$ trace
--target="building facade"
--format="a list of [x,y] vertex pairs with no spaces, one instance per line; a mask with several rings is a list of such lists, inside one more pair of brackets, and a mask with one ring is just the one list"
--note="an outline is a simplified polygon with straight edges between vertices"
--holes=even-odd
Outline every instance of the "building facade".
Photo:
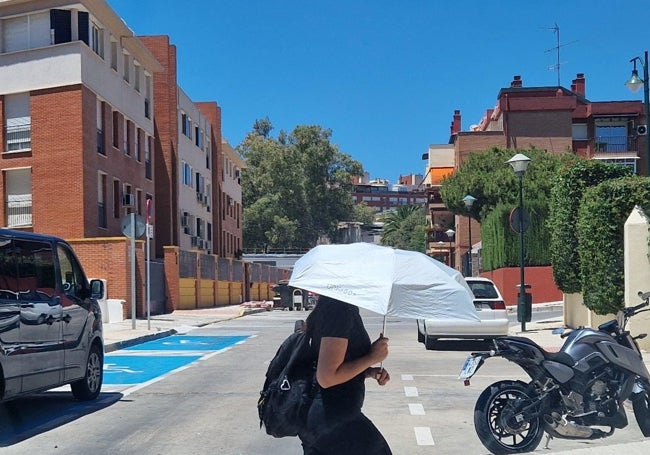
[[[582,157],[630,167],[636,174],[647,175],[645,149],[648,124],[641,101],[591,101],[586,98],[586,77],[580,72],[572,82],[570,89],[555,86],[549,87],[525,87],[521,76],[515,75],[509,87],[500,90],[494,107],[487,110],[480,122],[463,131],[460,110],[455,111],[451,123],[449,144],[437,146],[429,151],[429,168],[438,169],[431,162],[431,158],[439,154],[437,150],[453,151],[453,169],[457,168],[465,162],[470,154],[482,152],[494,146],[511,149],[529,149],[533,147],[553,153],[574,153]],[[455,231],[454,241],[448,246],[456,264],[462,264],[461,256],[470,250],[468,218],[455,216],[451,229]],[[472,251],[475,255],[481,241],[479,224],[472,220]],[[442,201],[431,196],[429,204],[430,212],[442,210]],[[441,246],[433,236],[428,242],[431,250]],[[472,267],[474,274],[478,273],[478,267]]]
[[0,175],[0,186],[3,202],[0,208],[0,223],[7,228],[25,229],[70,238],[122,236],[122,217],[131,212],[145,214],[146,200],[154,195],[153,156],[154,130],[153,115],[154,105],[152,78],[161,66],[117,15],[103,2],[83,0],[68,2],[6,0],[0,3],[0,117],[3,123],[0,133],[2,171]]

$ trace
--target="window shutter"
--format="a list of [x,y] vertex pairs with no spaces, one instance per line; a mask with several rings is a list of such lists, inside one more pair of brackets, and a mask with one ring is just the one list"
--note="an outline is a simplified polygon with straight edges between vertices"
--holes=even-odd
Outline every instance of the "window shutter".
[[89,45],[89,15],[87,12],[79,11],[78,14],[78,26],[79,40],[83,41],[87,45]]
[[50,26],[54,33],[54,44],[70,42],[72,40],[71,23],[71,10],[62,10],[52,9],[50,12]]

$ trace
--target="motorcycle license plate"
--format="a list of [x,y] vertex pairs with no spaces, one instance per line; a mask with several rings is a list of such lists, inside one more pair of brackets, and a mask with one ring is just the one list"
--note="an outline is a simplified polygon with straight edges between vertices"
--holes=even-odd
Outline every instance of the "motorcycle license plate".
[[481,361],[481,357],[470,356],[466,360],[460,372],[458,379],[462,380],[471,378],[479,367]]

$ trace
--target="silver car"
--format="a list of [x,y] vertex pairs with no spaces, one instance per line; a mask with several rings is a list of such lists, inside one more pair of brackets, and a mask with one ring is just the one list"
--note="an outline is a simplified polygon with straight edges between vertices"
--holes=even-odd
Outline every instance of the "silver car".
[[418,341],[425,344],[426,349],[434,350],[439,339],[490,339],[508,334],[509,323],[504,299],[493,281],[480,277],[465,278],[474,295],[474,302],[480,321],[470,321],[458,319],[421,319],[417,321],[418,331]]

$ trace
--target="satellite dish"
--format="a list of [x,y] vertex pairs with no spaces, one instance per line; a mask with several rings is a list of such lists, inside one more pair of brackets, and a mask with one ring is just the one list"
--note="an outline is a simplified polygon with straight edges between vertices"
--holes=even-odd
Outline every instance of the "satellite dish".
[[144,233],[146,228],[146,224],[144,219],[141,215],[126,214],[121,220],[121,225],[122,233],[130,239],[133,231],[132,226],[133,220],[135,220],[135,237],[137,238],[141,237]]

